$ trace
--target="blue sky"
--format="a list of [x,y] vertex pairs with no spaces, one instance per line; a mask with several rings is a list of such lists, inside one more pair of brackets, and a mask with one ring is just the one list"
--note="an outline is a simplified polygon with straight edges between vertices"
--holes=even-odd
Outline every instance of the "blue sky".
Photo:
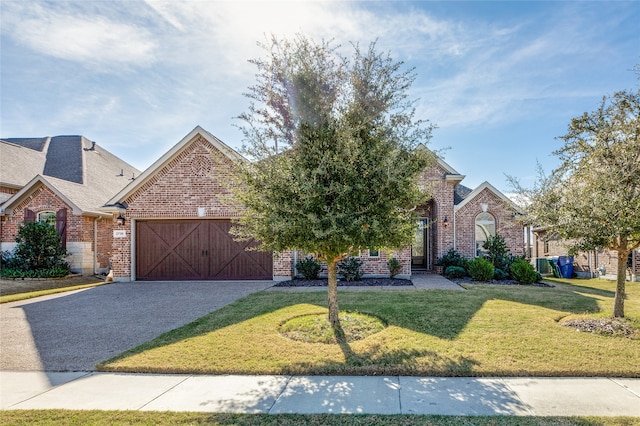
[[1,1],[1,86],[0,137],[30,137],[82,134],[143,171],[199,124],[230,146],[238,149],[242,143],[235,117],[244,112],[249,102],[242,94],[254,81],[255,68],[246,61],[263,54],[256,45],[267,34],[290,36],[300,31],[314,38],[331,38],[345,46],[357,41],[363,46],[376,39],[379,50],[389,51],[392,57],[415,69],[417,77],[412,89],[419,117],[438,125],[429,146],[435,149],[447,148],[443,159],[467,178],[461,183],[472,188],[486,180],[504,192],[510,191],[504,175],[518,176],[524,185],[532,185],[538,160],[548,171],[557,164],[551,153],[561,145],[555,137],[565,133],[571,118],[595,109],[603,96],[618,90],[639,88],[638,74],[630,71],[640,60],[640,2],[545,2],[325,1],[321,2],[225,1],[52,1]]

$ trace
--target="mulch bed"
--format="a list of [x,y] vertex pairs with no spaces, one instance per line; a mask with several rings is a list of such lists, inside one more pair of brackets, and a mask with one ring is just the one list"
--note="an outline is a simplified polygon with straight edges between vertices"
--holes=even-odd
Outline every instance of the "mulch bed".
[[603,318],[599,319],[576,319],[564,321],[561,321],[561,325],[575,329],[580,332],[586,332],[603,335],[623,337],[638,339],[640,338],[640,331],[635,328],[623,319],[615,318]]
[[[338,281],[338,287],[361,286],[412,286],[413,284],[410,280],[393,278],[395,279],[385,278],[365,278],[355,281]],[[292,279],[294,280],[283,281],[274,285],[274,287],[327,287],[328,283],[327,279],[308,280],[302,279]]]

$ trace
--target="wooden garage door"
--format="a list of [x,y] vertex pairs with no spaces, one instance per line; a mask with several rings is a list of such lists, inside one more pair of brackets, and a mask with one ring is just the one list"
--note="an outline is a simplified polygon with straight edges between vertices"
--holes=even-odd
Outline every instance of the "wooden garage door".
[[272,254],[256,251],[247,251],[246,247],[255,246],[256,242],[235,242],[229,232],[231,225],[230,220],[161,220],[157,221],[138,221],[136,229],[136,279],[141,280],[227,280],[272,279]]

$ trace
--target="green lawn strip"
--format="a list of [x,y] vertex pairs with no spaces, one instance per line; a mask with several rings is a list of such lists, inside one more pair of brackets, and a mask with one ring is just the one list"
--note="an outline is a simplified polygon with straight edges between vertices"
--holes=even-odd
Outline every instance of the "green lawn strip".
[[99,286],[107,283],[102,281],[97,283],[79,285],[66,287],[55,288],[43,290],[0,296],[0,303],[5,303],[29,299],[42,296],[49,295],[66,292],[83,289]]
[[0,420],[3,425],[83,425],[87,424],[96,425],[243,425],[251,426],[264,425],[292,426],[305,425],[375,425],[379,426],[392,425],[415,425],[452,426],[456,425],[499,426],[521,425],[526,426],[591,426],[595,425],[612,426],[637,425],[638,418],[622,417],[523,417],[501,416],[439,416],[417,415],[316,415],[284,414],[280,415],[258,414],[237,414],[162,412],[111,411],[29,410],[14,410],[12,411],[0,411]]
[[[572,316],[609,316],[613,305],[614,283],[596,280],[583,281],[573,284],[556,282],[553,288],[525,286],[469,285],[467,291],[339,291],[340,310],[370,314],[383,320],[388,325],[383,331],[347,345],[301,342],[288,339],[278,333],[280,325],[294,317],[326,312],[326,292],[293,293],[263,292],[251,295],[120,355],[98,366],[101,371],[219,374],[399,375],[440,376],[585,376],[640,377],[640,340],[581,332],[557,324],[561,319]],[[631,320],[640,321],[640,286],[630,285],[627,290],[626,311]]]

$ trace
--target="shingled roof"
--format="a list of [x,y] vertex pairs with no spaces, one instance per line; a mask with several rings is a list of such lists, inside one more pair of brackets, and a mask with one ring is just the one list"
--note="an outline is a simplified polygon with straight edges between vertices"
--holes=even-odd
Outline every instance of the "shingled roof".
[[76,214],[95,213],[111,197],[129,183],[129,178],[140,174],[138,170],[93,142],[82,136],[75,135],[40,138],[9,138],[0,140],[0,156],[2,163],[0,170],[0,185],[22,190],[7,200],[0,208],[6,210],[27,195],[33,185],[45,184],[51,186],[71,204]]

